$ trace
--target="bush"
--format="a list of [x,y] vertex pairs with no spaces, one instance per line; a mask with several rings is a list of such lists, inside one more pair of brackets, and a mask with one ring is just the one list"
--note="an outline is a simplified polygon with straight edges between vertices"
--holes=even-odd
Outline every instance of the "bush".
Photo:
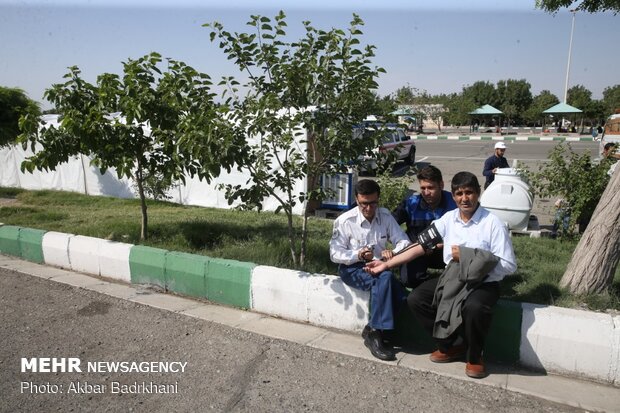
[[569,144],[560,143],[549,153],[549,162],[544,165],[538,173],[528,174],[530,183],[535,194],[544,198],[557,197],[564,201],[560,204],[569,209],[570,219],[567,228],[559,224],[559,235],[571,235],[578,223],[580,232],[584,231],[607,185],[609,178],[607,172],[611,164],[610,160],[604,159],[599,162],[594,162],[588,152],[580,155],[574,152]]
[[391,211],[395,209],[399,205],[402,200],[410,194],[410,190],[409,188],[415,180],[415,175],[417,171],[410,169],[403,177],[392,177],[391,170],[385,171],[378,176],[377,180],[381,189],[381,205]]

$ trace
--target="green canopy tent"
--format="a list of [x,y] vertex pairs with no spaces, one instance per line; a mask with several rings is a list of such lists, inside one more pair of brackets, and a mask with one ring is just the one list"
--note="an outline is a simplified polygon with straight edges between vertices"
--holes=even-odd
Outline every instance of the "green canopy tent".
[[[490,105],[486,104],[468,113],[472,118],[479,117],[490,117],[491,119],[495,116],[500,117],[503,113],[503,112]],[[498,126],[500,123],[498,119]],[[471,132],[471,126],[470,129]],[[474,122],[469,122],[472,123]]]
[[416,115],[415,111],[411,108],[406,106],[401,106],[396,110],[390,113],[390,115],[398,116],[398,123],[407,124],[412,125],[411,128],[416,128],[418,124],[416,117],[411,115]]
[[[583,111],[565,103],[559,103],[548,109],[542,112],[544,116],[549,115],[559,115],[563,116],[568,115],[573,115],[573,124],[577,123],[576,122],[576,115],[579,113],[583,113]],[[543,118],[543,132],[545,129],[545,118]],[[582,121],[583,124],[583,118]]]
[[414,113],[411,109],[403,107],[401,107],[396,110],[392,112],[390,112],[390,115],[402,116],[409,115],[413,115]]

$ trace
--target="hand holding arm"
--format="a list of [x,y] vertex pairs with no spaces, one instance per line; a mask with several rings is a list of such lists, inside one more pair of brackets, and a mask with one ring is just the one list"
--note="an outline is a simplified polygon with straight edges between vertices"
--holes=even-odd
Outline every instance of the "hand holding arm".
[[381,252],[382,259],[386,261],[390,259],[394,256],[394,252],[392,250],[388,250],[386,249]]
[[386,270],[396,267],[412,260],[416,258],[425,254],[423,247],[418,244],[414,244],[411,248],[405,250],[401,253],[394,255],[392,258],[385,262],[379,261],[378,260],[367,263],[364,270],[372,275],[377,275]]

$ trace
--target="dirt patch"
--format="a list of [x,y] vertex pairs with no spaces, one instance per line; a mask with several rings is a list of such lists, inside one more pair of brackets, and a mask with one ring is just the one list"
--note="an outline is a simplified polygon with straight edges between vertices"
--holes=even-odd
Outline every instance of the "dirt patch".
[[0,197],[0,207],[7,206],[16,206],[20,205],[19,201],[15,198],[4,198]]

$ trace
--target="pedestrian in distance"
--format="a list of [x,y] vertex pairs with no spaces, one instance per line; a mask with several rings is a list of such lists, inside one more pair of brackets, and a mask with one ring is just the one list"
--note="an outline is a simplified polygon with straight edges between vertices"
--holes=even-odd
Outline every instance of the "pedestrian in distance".
[[[394,329],[394,315],[406,300],[406,292],[400,283],[389,270],[378,272],[372,275],[363,270],[366,263],[373,260],[388,259],[410,244],[408,237],[393,217],[388,209],[379,207],[380,188],[376,181],[365,179],[359,181],[355,186],[356,207],[339,216],[333,224],[333,232],[330,242],[330,257],[333,262],[339,264],[338,271],[341,280],[347,285],[356,289],[370,292],[370,319],[362,334],[364,342],[374,357],[387,361],[396,359],[393,347],[384,341],[388,332]],[[388,250],[388,242],[394,246],[393,250]]]
[[447,267],[439,278],[431,278],[412,290],[407,299],[407,304],[417,320],[434,338],[438,349],[429,355],[432,362],[443,363],[466,359],[465,374],[473,378],[481,378],[487,375],[483,360],[483,350],[493,315],[493,309],[500,296],[500,280],[517,270],[516,261],[508,229],[501,220],[479,204],[481,189],[476,176],[469,172],[458,172],[451,181],[451,191],[458,208],[447,213],[433,223],[418,239],[418,243],[386,261],[371,261],[364,268],[371,274],[380,273],[422,256],[437,244],[444,243],[443,256]]
[[[411,195],[403,200],[392,213],[398,224],[406,223],[406,232],[411,241],[416,241],[420,233],[428,227],[434,220],[438,219],[448,211],[456,209],[456,205],[449,191],[444,190],[444,183],[441,171],[434,166],[430,165],[420,169],[416,176],[419,186],[419,193]],[[428,268],[437,269],[446,268],[443,259],[443,247],[437,247],[424,256],[409,262],[400,269],[400,280],[406,287],[414,288],[429,277]]]
[[508,161],[504,156],[507,148],[504,142],[497,142],[494,147],[494,154],[485,160],[482,173],[486,177],[486,181],[484,187],[485,189],[494,181],[496,172],[500,168],[508,168]]

